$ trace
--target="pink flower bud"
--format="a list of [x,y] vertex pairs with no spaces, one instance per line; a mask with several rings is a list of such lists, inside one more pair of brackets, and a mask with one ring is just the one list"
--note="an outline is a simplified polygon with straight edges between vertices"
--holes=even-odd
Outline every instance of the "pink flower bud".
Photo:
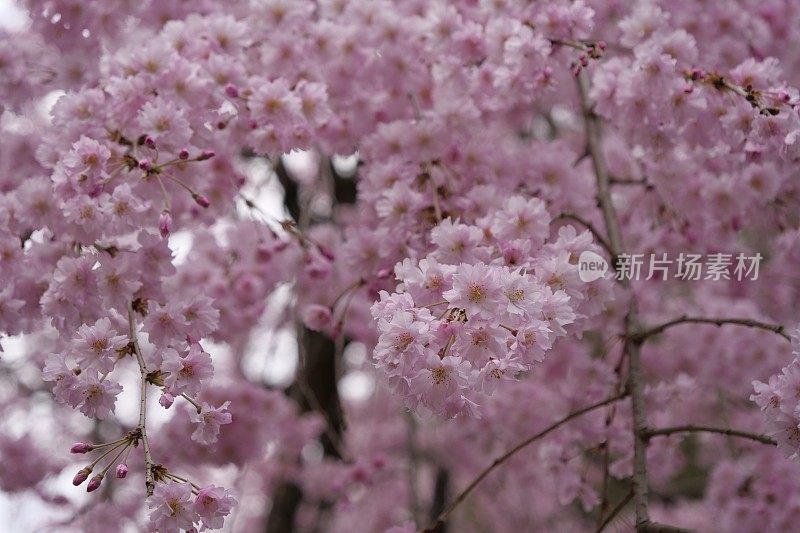
[[186,149],[182,149],[179,153],[178,155],[179,159],[184,160],[188,159],[189,157],[189,151]]
[[175,399],[173,395],[169,393],[165,392],[159,397],[159,403],[163,408],[169,408],[173,404]]
[[210,202],[208,198],[204,195],[195,193],[193,196],[194,201],[199,205],[204,208],[208,208],[210,206]]
[[212,158],[216,155],[214,151],[208,150],[204,150],[197,158],[198,161],[202,161],[207,160]]
[[116,478],[121,479],[125,478],[128,472],[128,467],[124,464],[119,464],[116,468]]
[[332,313],[329,307],[316,304],[310,304],[302,311],[302,318],[303,322],[308,329],[315,331],[321,331],[327,328],[330,323],[332,317]]
[[143,170],[148,171],[151,169],[151,164],[149,160],[147,159],[141,159],[138,164],[139,168]]
[[690,77],[694,80],[698,80],[704,78],[705,78],[706,74],[704,70],[694,67],[696,68],[692,68],[689,72]]
[[239,95],[239,90],[237,86],[233,84],[230,84],[226,85],[225,90],[226,95],[232,98],[237,98]]
[[320,245],[319,244],[318,248],[321,255],[330,261],[334,261],[335,260],[335,256],[334,252],[324,246]]
[[74,486],[78,486],[84,482],[92,471],[92,468],[86,467],[77,472],[77,473],[74,477],[72,482]]
[[90,452],[95,448],[91,444],[79,442],[72,445],[70,452],[74,454],[84,454]]
[[162,238],[166,238],[170,235],[172,227],[172,218],[169,212],[165,210],[161,214],[158,221],[158,227]]
[[87,492],[92,492],[98,488],[102,482],[103,476],[102,474],[98,474],[92,478],[87,486]]
[[152,149],[156,149],[156,144],[153,138],[149,136],[147,136],[144,141],[144,144],[148,147]]

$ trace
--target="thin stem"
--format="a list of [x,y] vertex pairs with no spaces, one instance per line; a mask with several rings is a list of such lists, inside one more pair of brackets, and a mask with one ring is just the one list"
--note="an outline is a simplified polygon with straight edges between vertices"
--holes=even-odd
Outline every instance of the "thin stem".
[[439,201],[439,195],[435,184],[431,178],[429,178],[429,182],[431,187],[434,212],[437,222],[442,222],[442,213]]
[[[625,319],[626,338],[624,347],[628,357],[629,365],[627,388],[630,393],[632,409],[634,450],[632,481],[633,485],[635,513],[637,528],[649,522],[648,505],[648,489],[646,455],[647,442],[644,436],[644,431],[647,426],[644,397],[640,352],[641,343],[630,337],[630,333],[638,330],[638,307],[635,297],[631,294],[628,312]],[[587,149],[592,162],[597,184],[597,200],[602,213],[608,236],[613,265],[617,265],[617,258],[624,250],[624,246],[618,216],[611,197],[610,180],[602,149],[602,132],[599,118],[595,113],[588,97],[588,83],[585,73],[581,72],[577,78],[578,91],[585,124]],[[620,284],[629,289],[629,280],[623,278]]]
[[122,442],[110,448],[92,462],[89,466],[90,469],[94,469],[94,467],[106,457],[113,452],[118,448],[127,443]]
[[187,483],[195,489],[199,491],[200,487],[186,478],[179,476],[167,471],[163,473],[163,475],[172,479],[180,482]]
[[771,331],[781,336],[786,340],[791,342],[791,337],[786,333],[785,328],[781,325],[766,323],[754,320],[742,318],[722,318],[700,317],[690,317],[685,315],[678,318],[671,320],[659,325],[645,330],[633,335],[633,338],[640,343],[651,337],[661,333],[667,329],[678,325],[687,323],[710,324],[721,326],[727,324],[737,325]]
[[165,208],[168,212],[170,209],[170,198],[168,192],[167,192],[160,175],[156,174],[155,176],[158,183],[160,187],[164,199]]
[[650,429],[646,431],[647,438],[658,436],[665,436],[677,433],[690,432],[703,432],[719,434],[747,439],[770,445],[777,445],[777,441],[766,435],[727,428],[721,428],[705,426],[689,425],[669,427],[654,429]]
[[180,396],[187,400],[190,403],[195,407],[199,414],[202,410],[201,406],[199,405],[197,401],[193,399],[184,393],[183,392]]
[[131,444],[129,441],[106,466],[101,473],[102,476],[105,476],[108,471],[117,461],[122,455],[126,450],[130,449]]
[[619,400],[625,397],[626,393],[622,393],[605,399],[596,403],[575,411],[571,413],[537,433],[525,439],[498,457],[487,467],[464,489],[459,493],[451,503],[438,517],[435,522],[424,531],[429,532],[433,532],[436,528],[445,523],[447,518],[459,504],[461,504],[477,485],[494,470],[504,463],[518,452],[534,442],[545,436],[568,422],[589,412]]
[[633,498],[633,490],[630,490],[627,494],[601,522],[596,530],[596,533],[601,533],[621,511]]
[[168,178],[183,188],[187,191],[193,196],[197,194],[195,190],[181,180],[167,173],[162,173],[162,175]]
[[130,330],[130,337],[133,344],[135,354],[140,371],[141,379],[141,385],[140,408],[138,428],[141,434],[141,438],[143,445],[145,464],[145,476],[146,494],[148,497],[152,495],[155,487],[155,484],[153,472],[154,462],[152,458],[146,427],[147,389],[147,371],[145,363],[138,340],[132,303],[128,302],[128,314]]
[[359,278],[354,282],[344,288],[335,298],[332,303],[330,307],[332,312],[334,311],[338,303],[349,293],[353,291],[357,290],[362,287],[365,283],[363,279]]
[[100,449],[109,446],[113,445],[117,445],[125,441],[130,439],[130,436],[126,435],[126,436],[116,440],[100,444],[93,444],[92,447],[92,451]]
[[425,308],[429,309],[442,305],[446,305],[450,303],[446,301],[441,301],[439,302],[433,303],[421,306],[419,307],[421,308]]

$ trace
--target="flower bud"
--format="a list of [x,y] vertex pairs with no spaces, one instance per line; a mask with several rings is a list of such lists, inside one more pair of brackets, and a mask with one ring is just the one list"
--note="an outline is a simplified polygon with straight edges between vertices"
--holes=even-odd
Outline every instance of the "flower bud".
[[208,198],[205,196],[201,194],[194,193],[193,196],[194,201],[199,205],[204,208],[208,208],[210,206],[210,202]]
[[102,474],[98,474],[92,478],[87,486],[87,492],[92,492],[98,488],[102,482],[103,476]]
[[74,477],[72,482],[74,486],[78,486],[84,482],[92,471],[91,467],[85,467],[77,472],[77,473]]
[[169,408],[174,402],[174,396],[169,393],[165,392],[160,396],[159,400],[159,404],[165,408]]
[[237,98],[239,95],[239,90],[237,86],[233,84],[230,84],[226,85],[225,90],[226,95],[232,98]]
[[72,445],[70,452],[74,454],[84,454],[89,452],[93,450],[94,446],[90,444],[86,443],[79,442]]
[[179,153],[178,155],[179,159],[184,160],[188,159],[189,157],[189,151],[186,149],[182,149]]
[[319,244],[318,248],[321,255],[330,261],[334,261],[335,260],[335,256],[334,252],[324,246],[320,245]]
[[315,331],[322,331],[328,327],[332,318],[331,308],[317,304],[309,304],[302,312],[302,318],[303,322],[308,329]]
[[198,161],[202,161],[207,160],[212,158],[216,155],[214,151],[210,150],[204,150],[197,158]]
[[147,136],[144,141],[144,144],[148,147],[152,149],[156,149],[156,144],[153,138],[149,136]]
[[151,164],[149,160],[147,159],[141,159],[138,164],[139,168],[143,170],[148,171],[151,169]]
[[170,212],[165,210],[161,214],[158,221],[158,227],[162,238],[166,238],[170,235],[172,227],[172,218]]
[[128,467],[124,464],[119,464],[116,468],[116,478],[121,479],[125,478],[128,472]]

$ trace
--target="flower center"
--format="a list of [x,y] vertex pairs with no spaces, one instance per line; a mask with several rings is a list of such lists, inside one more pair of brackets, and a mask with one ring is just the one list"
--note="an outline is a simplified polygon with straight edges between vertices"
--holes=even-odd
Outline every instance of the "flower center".
[[108,344],[107,339],[103,338],[99,339],[95,339],[91,344],[92,349],[96,352],[99,353],[106,349]]
[[402,332],[396,336],[396,341],[394,346],[396,350],[401,351],[405,350],[409,345],[413,342],[414,338],[409,332]]
[[477,284],[473,284],[469,286],[467,293],[468,300],[474,303],[480,302],[485,298],[487,293],[486,288],[482,285]]
[[431,377],[435,385],[439,385],[443,384],[450,380],[450,369],[443,367],[436,367],[431,372]]

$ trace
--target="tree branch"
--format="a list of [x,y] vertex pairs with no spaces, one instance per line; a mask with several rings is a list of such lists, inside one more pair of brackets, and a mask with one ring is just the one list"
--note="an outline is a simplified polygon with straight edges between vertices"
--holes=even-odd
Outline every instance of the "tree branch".
[[147,370],[138,340],[136,329],[136,325],[132,303],[127,304],[130,330],[130,338],[133,345],[133,350],[139,367],[141,380],[141,391],[139,420],[137,428],[140,432],[143,445],[145,465],[145,477],[146,493],[148,497],[152,495],[155,487],[153,468],[154,464],[151,453],[146,428],[147,388]]
[[[647,443],[643,433],[647,426],[644,399],[640,353],[641,344],[630,337],[630,333],[638,330],[638,310],[635,297],[631,295],[629,309],[625,319],[625,352],[628,356],[629,364],[627,387],[631,397],[634,439],[633,482],[634,502],[637,530],[639,526],[649,522],[648,508],[648,489],[646,455]],[[597,200],[602,213],[608,236],[612,254],[612,264],[616,266],[618,257],[624,250],[619,220],[611,197],[609,176],[604,158],[601,139],[602,135],[600,121],[593,109],[588,96],[588,82],[583,71],[577,78],[578,91],[585,124],[587,149],[593,165],[597,184]],[[630,286],[629,280],[622,278],[621,283],[626,288]]]
[[525,439],[498,457],[475,478],[466,488],[461,491],[447,508],[441,513],[433,524],[424,530],[428,533],[436,531],[459,504],[461,504],[472,491],[486,476],[513,456],[518,452],[534,442],[552,432],[571,420],[589,412],[619,400],[627,395],[627,391],[611,397],[573,412],[539,432]]
[[602,521],[596,530],[596,533],[601,533],[621,511],[633,498],[633,492],[631,489],[627,494]]
[[709,324],[720,326],[727,324],[737,325],[771,331],[781,336],[786,340],[791,342],[791,337],[786,333],[785,328],[781,325],[765,323],[754,320],[741,318],[721,318],[699,317],[690,317],[685,315],[680,317],[666,322],[657,326],[633,334],[632,338],[637,342],[641,343],[650,337],[657,335],[674,326],[687,323]]
[[706,426],[686,425],[681,426],[669,427],[654,429],[649,429],[644,433],[648,439],[655,436],[667,436],[675,433],[688,432],[700,432],[715,433],[730,436],[748,439],[770,445],[777,445],[777,441],[766,435],[737,430],[728,428],[719,428]]
[[637,525],[637,531],[645,533],[694,533],[693,530],[679,527],[662,524],[661,523],[649,521]]

